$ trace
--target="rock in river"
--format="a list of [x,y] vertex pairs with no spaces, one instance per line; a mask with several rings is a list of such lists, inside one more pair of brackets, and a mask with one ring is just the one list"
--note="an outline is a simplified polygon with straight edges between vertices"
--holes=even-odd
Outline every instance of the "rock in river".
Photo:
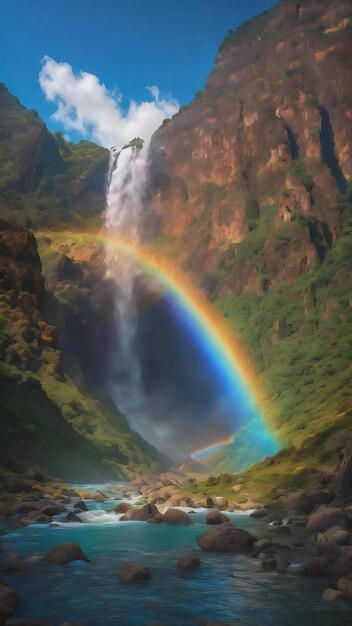
[[151,573],[149,569],[145,567],[141,564],[136,562],[127,562],[122,565],[119,570],[118,574],[121,581],[127,583],[144,581],[151,578]]
[[164,517],[164,522],[168,524],[172,524],[187,525],[192,523],[190,516],[185,512],[181,510],[170,508],[165,512]]
[[42,561],[57,564],[65,564],[75,560],[81,560],[89,562],[89,560],[78,545],[69,542],[65,542],[53,547],[42,559]]
[[247,531],[245,530],[229,526],[222,526],[219,528],[214,528],[206,531],[197,537],[197,542],[203,550],[219,552],[233,552],[233,553],[250,551],[257,540],[257,538]]

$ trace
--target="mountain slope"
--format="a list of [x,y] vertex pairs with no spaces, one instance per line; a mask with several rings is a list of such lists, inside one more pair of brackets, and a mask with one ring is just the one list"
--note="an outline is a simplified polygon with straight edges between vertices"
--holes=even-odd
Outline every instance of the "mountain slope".
[[76,384],[64,371],[62,354],[59,348],[57,327],[47,322],[44,309],[47,296],[41,271],[41,265],[35,238],[31,232],[2,221],[0,226],[0,456],[2,461],[11,456],[28,464],[34,464],[62,478],[73,480],[85,480],[127,477],[145,471],[155,471],[167,468],[170,462],[155,449],[129,428],[127,420],[104,394]]
[[0,84],[0,211],[3,218],[26,226],[47,225],[56,225],[61,222],[71,223],[97,225],[96,216],[100,213],[105,202],[105,185],[109,156],[109,151],[89,141],[82,141],[77,144],[66,142],[61,133],[51,134],[35,110],[28,110],[6,89],[5,85]]
[[[340,0],[294,2],[287,0],[230,33],[220,48],[216,63],[203,92],[156,132],[152,141],[152,177],[150,200],[155,212],[158,229],[155,245],[167,255],[170,249],[179,251],[178,257],[186,268],[198,273],[210,297],[243,341],[258,372],[268,400],[264,409],[283,446],[310,447],[310,456],[321,462],[333,456],[344,438],[352,440],[348,429],[351,396],[352,315],[350,289],[352,274],[349,188],[352,175],[352,121],[350,76],[352,68],[352,8],[350,3]],[[214,471],[238,469],[236,460],[244,453],[242,432],[237,441],[214,460]],[[329,434],[334,431],[344,433],[329,443]]]

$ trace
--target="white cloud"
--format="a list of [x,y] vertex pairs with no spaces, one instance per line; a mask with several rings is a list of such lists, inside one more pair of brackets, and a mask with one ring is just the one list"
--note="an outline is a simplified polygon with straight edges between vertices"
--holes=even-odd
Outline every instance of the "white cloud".
[[134,137],[139,136],[148,141],[153,133],[160,125],[164,119],[173,116],[178,110],[180,105],[174,98],[161,98],[159,89],[155,86],[147,87],[153,100],[138,103],[132,100],[127,111],[123,110],[121,106],[121,96],[115,92],[111,92],[99,80],[95,75],[83,71],[75,75],[69,63],[59,63],[49,57],[45,57],[39,76],[39,83],[48,101],[57,103],[57,109],[51,118],[62,124],[65,130],[75,130],[83,136],[107,147],[114,146],[120,148]]

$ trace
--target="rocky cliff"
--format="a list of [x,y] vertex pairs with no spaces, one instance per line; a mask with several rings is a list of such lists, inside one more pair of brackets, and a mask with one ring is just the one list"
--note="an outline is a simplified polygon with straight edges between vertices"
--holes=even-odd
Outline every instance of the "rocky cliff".
[[[214,69],[201,93],[154,134],[152,145],[150,196],[158,232],[155,242],[166,254],[177,251],[184,267],[198,273],[209,296],[228,319],[235,332],[240,335],[259,371],[270,402],[266,411],[283,444],[313,445],[314,437],[320,432],[320,443],[314,442],[314,454],[326,460],[341,444],[345,435],[327,444],[329,433],[340,428],[344,434],[350,419],[351,380],[350,357],[352,353],[350,284],[352,276],[349,190],[352,174],[352,122],[351,99],[352,41],[352,9],[350,1],[338,0],[296,2],[287,0],[231,32],[220,47]],[[218,459],[218,468],[224,470],[239,451],[234,447]],[[271,407],[275,407],[275,418],[270,414]]]
[[[52,309],[52,297],[45,289],[35,237],[29,230],[0,221],[0,232],[0,450],[1,462],[14,458],[29,465],[36,465],[57,476],[70,480],[100,480],[113,477],[122,478],[147,470],[156,470],[168,467],[168,460],[129,428],[126,418],[121,414],[107,397],[91,388],[89,392],[83,385],[84,376],[81,370],[81,386],[68,376],[61,349],[60,332],[54,324],[47,321],[46,311],[48,303]],[[64,262],[60,255],[61,267]],[[76,371],[80,371],[78,361]],[[65,275],[62,271],[61,282]]]

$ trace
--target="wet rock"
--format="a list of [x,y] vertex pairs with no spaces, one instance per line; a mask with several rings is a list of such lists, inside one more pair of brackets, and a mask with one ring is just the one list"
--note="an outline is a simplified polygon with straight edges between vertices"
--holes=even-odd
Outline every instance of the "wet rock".
[[326,602],[333,602],[338,600],[344,597],[344,594],[340,591],[330,588],[328,588],[323,592],[322,597]]
[[155,524],[163,523],[164,519],[164,516],[160,513],[159,513],[154,516],[148,519],[146,523]]
[[164,517],[164,522],[168,524],[188,525],[192,523],[190,516],[186,512],[176,509],[170,508],[165,512]]
[[269,571],[274,570],[283,573],[286,569],[289,564],[287,560],[281,554],[277,553],[271,557],[262,561],[262,567],[265,571]]
[[122,582],[127,583],[138,582],[148,580],[151,578],[151,573],[149,569],[145,567],[141,564],[137,562],[129,562],[122,565],[119,570],[118,574],[119,578]]
[[133,507],[129,509],[126,513],[119,521],[146,521],[152,517],[158,514],[159,512],[156,506],[151,504],[147,504],[139,508]]
[[333,526],[339,526],[343,528],[347,522],[346,516],[342,507],[336,507],[324,505],[320,505],[318,509],[309,515],[308,519],[307,528],[314,532],[318,532],[323,533]]
[[283,524],[283,520],[281,519],[277,519],[272,522],[273,527],[274,526],[282,526]]
[[43,523],[47,524],[51,522],[51,517],[39,510],[35,511],[32,511],[28,514],[27,519],[30,523]]
[[352,600],[352,574],[348,575],[350,576],[341,577],[337,582],[337,588],[347,599]]
[[206,516],[206,523],[210,525],[217,525],[225,523],[230,521],[228,517],[222,513],[217,509],[212,509]]
[[132,504],[125,502],[120,502],[114,509],[114,513],[119,514],[123,514],[125,513],[132,508],[133,508]]
[[28,565],[22,557],[22,556],[16,553],[9,553],[6,559],[1,568],[1,571],[5,573],[22,573],[28,570]]
[[9,623],[7,618],[8,618],[14,614],[14,609],[12,609],[1,604],[0,605],[0,625],[6,624],[5,623],[6,621],[7,625]]
[[273,526],[268,529],[271,534],[275,537],[283,537],[287,536],[291,534],[291,529],[287,525],[284,525],[280,526]]
[[75,509],[79,509],[81,511],[87,512],[88,510],[88,508],[83,500],[79,500],[81,501],[76,502],[74,506]]
[[263,508],[264,509],[256,509],[249,514],[251,516],[249,517],[260,518],[258,519],[263,518],[267,515],[268,515],[268,511],[267,510]]
[[75,560],[81,560],[89,562],[89,560],[78,545],[69,542],[65,542],[53,547],[41,560],[45,562],[56,564],[64,564],[69,563]]
[[335,545],[343,546],[348,545],[349,541],[349,533],[345,530],[335,526],[330,528],[324,533],[319,537],[318,535],[318,541],[320,539],[330,544]]
[[64,505],[56,503],[54,504],[48,504],[46,505],[42,508],[40,510],[41,513],[47,515],[51,517],[58,515],[66,511],[66,507]]
[[18,593],[6,585],[0,582],[0,604],[6,607],[16,610],[18,606],[20,599]]
[[79,510],[75,511],[76,510],[69,512],[65,519],[65,522],[68,523],[83,523],[82,519],[78,516]]
[[189,555],[187,556],[181,557],[177,562],[177,568],[181,570],[191,570],[196,568],[199,566],[201,562],[199,558],[195,556]]
[[37,502],[33,501],[31,502],[22,502],[15,510],[16,513],[21,514],[27,514],[32,512],[33,511],[39,511],[42,507],[42,505]]
[[91,499],[95,501],[95,502],[102,503],[108,500],[109,499],[108,496],[101,491],[99,490],[97,490],[91,497]]
[[272,545],[272,539],[270,538],[263,538],[257,541],[253,544],[253,548],[256,553],[259,553],[267,548]]
[[333,495],[330,490],[326,489],[316,490],[302,491],[295,495],[290,498],[288,503],[290,508],[297,509],[302,511],[306,513],[311,513],[316,506],[330,503],[333,499]]
[[206,531],[197,537],[197,542],[203,550],[219,552],[243,552],[250,551],[257,540],[257,538],[247,531],[230,526],[222,526],[219,528],[214,528]]

